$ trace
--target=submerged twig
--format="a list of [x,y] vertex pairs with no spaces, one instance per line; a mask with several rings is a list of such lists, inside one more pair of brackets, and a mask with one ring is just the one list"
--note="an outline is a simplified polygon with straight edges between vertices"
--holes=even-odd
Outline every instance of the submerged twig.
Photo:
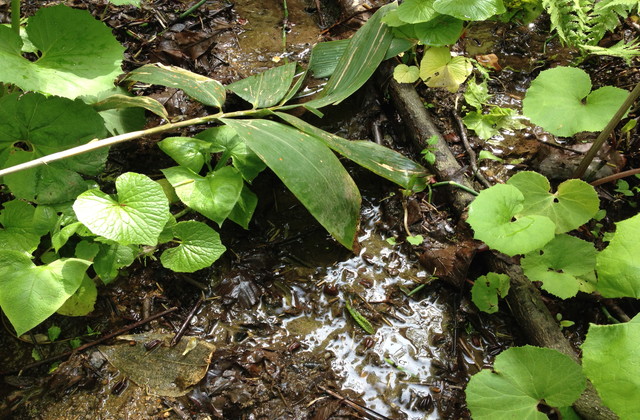
[[638,82],[635,87],[630,93],[603,130],[598,136],[587,153],[582,160],[573,175],[573,178],[582,178],[590,164],[597,154],[606,140],[613,131],[626,112],[640,96],[640,82]]
[[327,394],[337,399],[342,403],[349,406],[368,419],[375,420],[391,420],[390,418],[378,413],[375,411],[359,404],[353,401],[348,398],[343,396],[320,385],[317,385],[318,388]]
[[20,372],[67,357],[80,352],[122,334],[168,314],[177,310],[177,307],[173,307],[161,312],[160,312],[142,320],[136,322],[104,336],[94,341],[85,344],[73,350],[57,355],[29,364],[21,368],[7,371],[0,371],[0,376]]
[[178,331],[172,339],[170,343],[170,347],[176,346],[184,335],[189,325],[191,320],[204,301],[204,298],[201,296],[198,300],[185,319]]

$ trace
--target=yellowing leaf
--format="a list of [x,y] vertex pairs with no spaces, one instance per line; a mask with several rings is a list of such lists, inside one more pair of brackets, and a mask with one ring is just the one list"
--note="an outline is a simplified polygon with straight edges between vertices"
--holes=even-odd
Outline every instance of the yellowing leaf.
[[400,64],[395,67],[393,76],[396,81],[400,83],[413,83],[419,79],[419,70],[417,66],[408,66],[404,64]]
[[445,88],[451,92],[456,92],[461,84],[465,81],[472,71],[472,64],[466,57],[452,57],[447,47],[434,47],[426,51],[420,65],[420,76],[425,82],[427,86]]

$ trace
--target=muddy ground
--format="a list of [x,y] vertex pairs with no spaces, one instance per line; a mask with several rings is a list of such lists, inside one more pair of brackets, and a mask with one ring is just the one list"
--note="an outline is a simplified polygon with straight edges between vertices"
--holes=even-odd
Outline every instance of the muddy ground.
[[[0,416],[15,419],[210,418],[239,419],[409,419],[468,418],[463,391],[470,375],[491,364],[493,357],[509,346],[527,344],[506,308],[491,316],[479,312],[469,300],[469,280],[487,271],[475,242],[459,242],[471,266],[455,273],[455,263],[437,278],[432,275],[434,258],[451,261],[448,248],[437,248],[468,236],[468,229],[448,212],[446,192],[436,192],[432,203],[425,192],[404,200],[396,187],[346,163],[364,195],[358,252],[350,253],[338,246],[270,172],[263,173],[254,184],[261,201],[249,231],[227,223],[220,234],[229,251],[211,268],[187,276],[170,272],[152,259],[139,260],[110,285],[101,288],[95,312],[82,319],[54,316],[26,337],[16,338],[7,325],[0,332],[0,371],[17,371],[32,363],[35,353],[43,359],[69,350],[69,339],[80,338],[83,344],[172,307],[178,309],[128,332],[126,340],[111,339],[65,359],[5,375],[1,390]],[[177,65],[228,83],[291,59],[305,63],[315,42],[350,36],[367,15],[346,13],[338,3],[288,0],[289,18],[284,22],[281,1],[209,1],[185,20],[177,17],[194,2],[158,1],[146,2],[142,9],[110,6],[100,1],[70,1],[66,4],[87,9],[108,24],[126,48],[125,71],[153,62]],[[569,63],[576,55],[548,38],[544,17],[533,26],[494,23],[472,27],[456,49],[470,56],[497,53],[503,68],[491,82],[496,105],[517,107],[532,77],[554,63]],[[349,139],[373,138],[378,126],[384,143],[418,160],[419,155],[404,134],[401,120],[379,87],[370,84],[346,103],[328,112],[324,121],[309,120]],[[486,143],[470,135],[474,149],[488,148],[499,157],[522,159],[512,166],[485,160],[481,168],[489,180],[497,183],[521,169],[541,170],[554,179],[564,175],[547,171],[578,157],[561,153],[563,149],[546,145],[549,136],[532,127]],[[149,138],[112,148],[109,165],[113,172],[135,171],[154,177],[173,163],[154,146],[162,138]],[[462,165],[469,164],[454,113],[455,94],[417,87]],[[564,332],[578,346],[590,322],[605,321],[600,304],[583,295],[559,305],[552,297],[544,296],[551,311],[576,322]],[[638,69],[615,59],[596,58],[582,65],[594,76],[594,87],[609,84],[629,89],[640,79]],[[163,338],[140,334],[165,333],[171,338],[187,319],[184,344],[203,351],[186,372],[175,372]],[[173,114],[193,118],[208,111],[173,89],[156,89],[149,92]],[[608,212],[602,228],[635,212],[634,199],[623,199],[609,185],[598,190]],[[624,144],[617,144],[625,157],[619,169],[639,166],[637,130]],[[346,300],[372,323],[377,333],[368,335],[344,309]],[[56,343],[33,343],[53,324],[62,327],[62,337]],[[412,232],[428,238],[420,248],[405,243],[405,219]],[[141,350],[123,362],[112,353],[127,348]],[[8,21],[8,3],[0,1],[0,21]],[[634,302],[622,302],[622,308],[632,314],[639,310]],[[441,278],[449,276],[456,277],[459,288]],[[35,4],[27,3],[23,13],[33,14]],[[282,49],[282,26],[286,27],[286,49]],[[630,37],[633,26],[625,26],[621,35]]]

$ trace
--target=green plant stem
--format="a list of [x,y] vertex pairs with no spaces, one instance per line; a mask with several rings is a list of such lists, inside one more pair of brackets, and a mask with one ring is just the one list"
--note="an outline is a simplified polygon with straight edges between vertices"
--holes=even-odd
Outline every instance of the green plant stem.
[[[434,187],[449,186],[455,187],[465,191],[475,196],[479,196],[479,193],[474,190],[456,182],[452,181],[441,181],[443,182],[438,182],[430,185],[430,187]],[[2,176],[1,170],[0,172],[0,176]]]
[[188,16],[204,4],[208,0],[201,0],[193,6],[188,9],[179,16],[177,20],[179,20],[178,21],[187,17]]
[[282,44],[283,52],[286,52],[286,46],[288,19],[289,14],[288,13],[288,9],[287,0],[283,0],[284,18],[283,17],[282,32]]
[[[250,110],[225,113],[221,112],[216,114],[182,121],[175,123],[170,123],[144,130],[136,131],[99,140],[90,141],[89,143],[49,155],[7,168],[0,170],[0,177],[14,173],[44,165],[60,160],[124,142],[144,137],[148,135],[165,132],[189,126],[208,123],[223,118],[241,117],[264,113],[265,109]],[[267,110],[281,109],[277,107],[274,107]]]
[[626,112],[640,95],[640,81],[629,94],[623,103],[616,112],[602,132],[599,135],[587,153],[583,158],[580,164],[574,173],[572,178],[582,178],[584,175],[587,169],[606,140],[613,131]]
[[610,182],[620,179],[638,174],[640,174],[640,168],[636,168],[608,176],[599,179],[590,183],[591,186],[596,186]]
[[20,0],[11,0],[11,27],[14,32],[19,35],[20,31],[20,14],[21,4]]

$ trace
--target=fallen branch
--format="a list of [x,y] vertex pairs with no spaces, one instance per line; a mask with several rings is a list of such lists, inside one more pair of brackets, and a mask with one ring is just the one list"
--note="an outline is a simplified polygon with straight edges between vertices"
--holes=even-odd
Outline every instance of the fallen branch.
[[[507,300],[513,315],[531,343],[537,345],[555,349],[570,356],[580,364],[580,359],[568,340],[564,336],[558,324],[542,301],[540,293],[524,275],[519,265],[513,261],[496,253],[490,257],[490,264],[494,271],[505,273],[511,277],[511,286]],[[400,114],[403,122],[415,146],[420,149],[425,148],[427,139],[434,135],[439,139],[435,147],[436,161],[430,168],[439,179],[452,180],[470,187],[469,181],[462,174],[463,170],[449,149],[425,108],[413,85],[397,83],[391,76],[393,70],[388,63],[378,70],[377,79],[388,91],[394,105]],[[618,417],[603,405],[592,385],[588,382],[588,388],[574,404],[574,408],[584,419],[593,419],[612,420]],[[466,207],[475,197],[462,189],[453,189],[452,204],[454,210],[461,218],[465,217]]]

